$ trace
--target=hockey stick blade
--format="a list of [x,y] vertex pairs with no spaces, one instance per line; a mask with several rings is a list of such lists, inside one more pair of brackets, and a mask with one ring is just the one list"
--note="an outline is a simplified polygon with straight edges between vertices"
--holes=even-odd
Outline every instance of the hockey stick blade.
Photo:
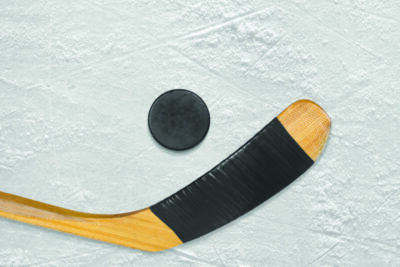
[[292,104],[266,126],[244,145],[217,166],[181,190],[149,208],[125,214],[103,215],[84,213],[66,209],[6,193],[0,192],[0,216],[10,219],[80,236],[146,251],[160,251],[179,245],[206,234],[226,224],[251,210],[283,189],[307,170],[319,156],[327,140],[330,129],[330,119],[320,106],[309,100],[301,100]]

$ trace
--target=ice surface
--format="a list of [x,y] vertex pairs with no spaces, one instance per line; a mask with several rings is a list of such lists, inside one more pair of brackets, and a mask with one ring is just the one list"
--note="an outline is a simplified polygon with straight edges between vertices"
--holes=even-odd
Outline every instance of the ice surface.
[[[247,215],[207,236],[168,251],[152,254],[85,239],[6,220],[0,219],[0,265],[69,266],[108,266],[117,265],[158,266],[162,264],[172,266],[400,266],[400,141],[400,18],[400,2],[396,0],[333,0],[232,0],[64,1],[21,1],[1,0],[0,5],[0,190],[73,209],[90,212],[111,213],[135,210],[152,204],[188,184],[227,156],[293,101],[308,97],[323,106],[332,118],[333,128],[326,150],[316,165],[289,188]],[[168,152],[153,141],[147,127],[147,113],[153,100],[161,93],[172,88],[187,88],[199,94],[208,104],[212,118],[211,130],[201,145],[185,153]]]

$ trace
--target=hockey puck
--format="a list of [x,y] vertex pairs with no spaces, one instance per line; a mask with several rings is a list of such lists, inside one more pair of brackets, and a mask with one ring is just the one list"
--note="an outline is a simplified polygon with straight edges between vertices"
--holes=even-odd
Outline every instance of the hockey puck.
[[204,101],[196,94],[190,91],[183,89],[175,89],[166,92],[157,98],[152,105],[149,112],[148,121],[149,128],[152,135],[158,143],[167,148],[178,151],[192,148],[201,142],[205,137],[209,129],[210,123],[210,116],[209,111]]

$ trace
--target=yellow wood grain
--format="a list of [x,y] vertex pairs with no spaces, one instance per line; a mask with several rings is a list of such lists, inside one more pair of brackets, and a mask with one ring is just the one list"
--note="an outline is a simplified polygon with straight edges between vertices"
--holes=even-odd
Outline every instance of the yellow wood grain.
[[150,209],[145,209],[131,213],[111,215],[100,215],[78,212],[61,208],[14,195],[0,192],[0,216],[10,219],[43,227],[48,228],[97,240],[116,244],[128,247],[148,251],[158,251],[167,249],[182,244],[182,242],[169,227],[168,227],[156,216],[152,213]]
[[317,104],[309,100],[299,100],[288,107],[277,117],[282,124],[292,137],[310,157],[315,161],[321,153],[329,135],[331,124],[330,119],[324,110]]
[[[44,227],[101,241],[108,242],[132,248],[148,251],[158,251],[166,249],[182,244],[182,242],[171,229],[166,226],[149,208],[130,213],[111,215],[101,215],[78,212],[54,206],[7,193],[0,192],[0,216],[22,222]],[[294,103],[281,113],[278,118],[286,129],[308,155],[314,160],[318,157],[327,139],[330,128],[330,120],[324,111],[316,104],[308,100],[302,100]]]

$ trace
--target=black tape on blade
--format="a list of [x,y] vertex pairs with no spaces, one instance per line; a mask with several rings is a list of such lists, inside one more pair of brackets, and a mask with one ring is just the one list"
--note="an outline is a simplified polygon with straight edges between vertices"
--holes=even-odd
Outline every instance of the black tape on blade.
[[244,145],[213,169],[176,193],[151,207],[152,212],[174,231],[183,242],[187,242],[210,232],[230,222],[251,210],[280,191],[302,174],[313,164],[313,160],[307,155],[286,130],[276,117],[265,127]]

